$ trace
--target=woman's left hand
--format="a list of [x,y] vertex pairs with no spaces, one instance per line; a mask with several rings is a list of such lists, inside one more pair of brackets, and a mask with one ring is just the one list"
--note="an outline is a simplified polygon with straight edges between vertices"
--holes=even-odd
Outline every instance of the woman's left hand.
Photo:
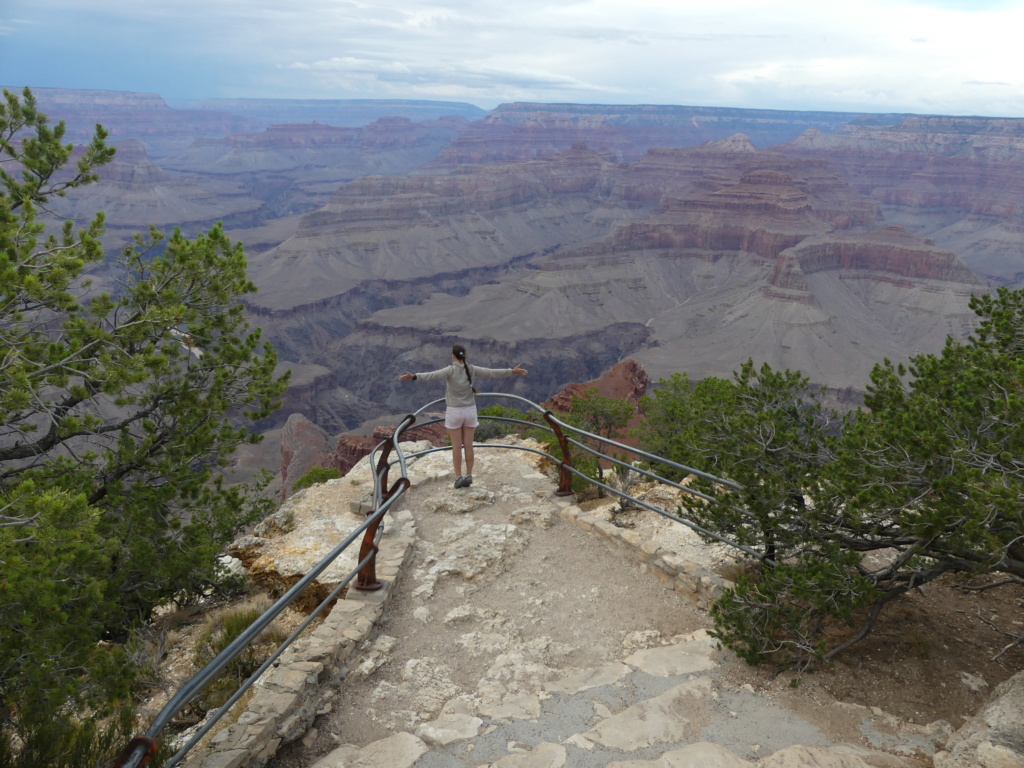
[[512,373],[516,375],[525,375],[529,372],[518,364],[512,369]]

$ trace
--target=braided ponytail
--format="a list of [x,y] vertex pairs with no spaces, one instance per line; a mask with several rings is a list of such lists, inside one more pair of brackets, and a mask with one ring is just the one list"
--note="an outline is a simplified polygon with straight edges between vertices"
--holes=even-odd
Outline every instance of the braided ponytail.
[[455,358],[462,362],[474,396],[478,392],[472,382],[472,375],[470,370],[466,361],[466,349],[460,344],[455,344],[452,349],[452,353]]

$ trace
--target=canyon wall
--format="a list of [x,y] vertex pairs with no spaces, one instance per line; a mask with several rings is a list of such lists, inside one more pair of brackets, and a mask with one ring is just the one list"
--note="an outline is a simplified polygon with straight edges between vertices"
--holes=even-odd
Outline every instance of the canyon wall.
[[963,339],[975,324],[968,297],[995,285],[1024,283],[1024,120],[844,114],[640,105],[505,104],[481,117],[456,105],[222,101],[173,109],[156,95],[48,91],[40,95],[44,108],[74,125],[108,124],[122,151],[102,182],[68,199],[68,216],[106,209],[113,243],[149,221],[194,232],[220,219],[245,244],[258,293],[246,298],[251,315],[279,350],[283,364],[316,376],[297,375],[283,410],[262,426],[282,426],[291,409],[305,413],[331,435],[418,404],[440,393],[396,384],[397,373],[443,366],[452,342],[465,342],[481,365],[527,365],[531,376],[498,384],[539,401],[570,383],[590,380],[625,358],[639,360],[654,381],[681,369],[693,377],[728,375],[747,358],[802,372],[854,402],[874,363],[940,349],[947,335]]
[[[424,393],[393,381],[404,370],[430,370],[445,365],[451,343],[462,342],[483,365],[527,365],[532,376],[513,383],[514,392],[538,401],[571,382],[589,380],[626,356],[639,360],[656,380],[683,369],[694,377],[729,374],[748,358],[806,372],[815,384],[840,389],[863,388],[874,363],[940,348],[947,334],[963,338],[973,327],[968,298],[985,286],[955,253],[898,225],[886,225],[884,201],[861,192],[826,159],[777,150],[757,150],[745,135],[693,147],[653,150],[635,163],[617,163],[578,142],[558,156],[519,162],[465,166],[457,172],[427,167],[408,178],[367,177],[341,187],[325,207],[304,217],[294,237],[253,261],[253,275],[267,289],[251,301],[265,330],[290,359],[312,363],[311,351],[337,374],[339,387],[388,411],[403,411],[424,402]],[[295,329],[301,323],[303,335],[323,340],[307,346]]]

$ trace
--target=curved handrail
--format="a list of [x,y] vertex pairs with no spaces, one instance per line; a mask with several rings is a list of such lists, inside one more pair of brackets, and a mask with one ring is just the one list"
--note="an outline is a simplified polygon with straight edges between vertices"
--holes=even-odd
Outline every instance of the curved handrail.
[[[118,768],[136,768],[146,763],[156,751],[156,740],[163,728],[221,671],[251,643],[326,569],[362,535],[361,548],[357,565],[211,718],[166,763],[167,768],[178,764],[193,747],[270,667],[326,607],[358,576],[356,589],[375,589],[374,561],[383,531],[380,525],[385,515],[409,487],[407,462],[432,453],[450,450],[450,447],[433,448],[406,455],[399,444],[403,435],[412,425],[425,426],[443,421],[437,418],[417,424],[417,417],[445,400],[438,399],[422,406],[399,423],[391,437],[375,446],[370,455],[373,478],[373,509],[361,524],[275,602],[219,654],[173,695],[145,732],[131,741],[113,764]],[[519,450],[537,454],[559,464],[561,471],[560,491],[568,490],[571,477],[576,476],[649,510],[687,526],[704,536],[721,542],[762,560],[764,554],[703,528],[695,523],[591,478],[572,466],[569,451],[571,445],[706,501],[721,503],[718,499],[662,477],[652,471],[629,464],[564,435],[562,430],[702,478],[730,489],[742,489],[738,484],[581,429],[558,419],[550,410],[519,396],[505,393],[479,393],[477,397],[494,397],[514,400],[538,412],[548,425],[515,418],[481,415],[481,419],[514,423],[551,432],[562,444],[562,459],[556,459],[548,453],[528,447],[489,443],[474,444],[479,447]],[[388,472],[393,465],[399,467],[400,477],[387,488]],[[395,459],[388,459],[393,450]]]

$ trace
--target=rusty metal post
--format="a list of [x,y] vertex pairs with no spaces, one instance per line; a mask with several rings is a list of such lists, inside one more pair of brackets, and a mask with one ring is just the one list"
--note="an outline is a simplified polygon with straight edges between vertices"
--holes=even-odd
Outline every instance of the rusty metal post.
[[[361,591],[375,591],[381,589],[382,583],[377,580],[375,570],[375,560],[378,549],[375,544],[376,536],[382,518],[378,518],[364,532],[358,557],[358,563],[371,555],[371,558],[358,573],[354,589]],[[388,457],[393,446],[393,441],[388,441],[382,450],[375,471],[375,477],[379,478],[382,495],[382,502],[387,500],[396,490],[399,483],[395,483],[397,487],[387,490],[389,467]],[[377,510],[373,510],[368,514],[372,514]]]
[[562,461],[560,465],[560,473],[559,486],[555,493],[556,496],[568,496],[573,495],[572,486],[572,472],[566,468],[572,466],[569,443],[562,432],[558,424],[555,420],[552,412],[549,410],[543,414],[545,419],[552,429],[559,442],[562,454]]

